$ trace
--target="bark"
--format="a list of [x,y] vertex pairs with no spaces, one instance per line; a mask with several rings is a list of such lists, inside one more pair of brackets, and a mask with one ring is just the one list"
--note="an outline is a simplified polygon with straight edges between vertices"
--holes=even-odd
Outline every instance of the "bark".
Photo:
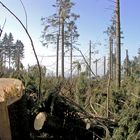
[[91,67],[91,42],[90,40],[89,47],[89,65],[90,69],[88,69],[89,78],[91,81],[91,69],[90,71]]
[[128,60],[129,62],[128,54],[128,50],[126,48],[126,75],[127,77],[129,75],[128,68],[129,70],[128,65]]
[[113,79],[113,41],[111,37],[109,39],[109,70],[110,78]]
[[121,43],[120,36],[120,1],[118,0],[116,0],[116,88],[119,89],[121,85],[120,80],[121,82],[121,44],[120,41]]
[[104,55],[104,77],[106,73],[106,57]]
[[70,77],[72,80],[72,63],[73,59],[72,56],[73,58],[73,54],[72,41],[72,37],[71,35],[71,40],[70,53]]
[[58,70],[59,64],[59,33],[57,36],[57,47],[56,54],[57,52],[56,65],[56,76],[58,79],[58,74],[59,68]]
[[62,74],[62,78],[64,78],[64,19],[62,19],[62,26],[61,24],[62,28],[61,30],[62,40],[62,49],[61,47],[62,51],[61,49],[62,53],[61,51],[62,55],[61,53],[62,57],[62,60],[61,58],[62,63],[61,74]]

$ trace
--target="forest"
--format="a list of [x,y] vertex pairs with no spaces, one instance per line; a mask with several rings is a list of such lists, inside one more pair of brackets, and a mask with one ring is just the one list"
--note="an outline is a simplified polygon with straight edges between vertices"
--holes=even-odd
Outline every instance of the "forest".
[[[37,61],[36,65],[29,65],[26,69],[22,62],[26,54],[25,54],[24,50],[26,46],[24,44],[21,40],[17,40],[11,32],[5,32],[5,26],[0,24],[0,78],[15,78],[21,80],[25,87],[25,94],[27,102],[27,108],[29,123],[31,125],[26,139],[47,139],[78,140],[82,139],[93,140],[140,140],[140,47],[137,51],[137,55],[130,59],[129,54],[130,53],[128,49],[126,49],[124,61],[121,57],[121,42],[123,34],[123,29],[121,28],[120,13],[120,0],[114,0],[115,7],[113,17],[111,17],[111,23],[103,33],[105,33],[108,39],[108,53],[106,57],[104,57],[103,74],[97,74],[97,67],[95,74],[92,68],[92,55],[96,55],[92,51],[92,42],[89,40],[89,55],[87,58],[78,46],[76,46],[79,36],[78,27],[76,24],[81,15],[72,12],[72,8],[79,4],[73,2],[70,0],[56,0],[52,6],[55,10],[54,14],[47,17],[42,17],[40,22],[43,24],[43,31],[40,33],[42,46],[47,47],[55,46],[56,58],[56,65],[54,68],[56,74],[47,74],[47,67],[40,64],[37,53],[34,47],[30,33],[27,28],[16,15],[16,13],[12,13],[0,0],[0,3],[22,26],[30,40],[33,51]],[[46,115],[47,120],[40,129],[34,124],[35,129],[31,127],[34,121],[35,117],[40,112]],[[65,75],[65,54],[66,50],[69,54],[70,68],[69,75]],[[78,51],[84,63],[84,67],[79,61],[74,59],[74,50]],[[13,139],[17,135],[13,133]],[[61,57],[61,68],[59,63]],[[75,69],[77,73],[73,73]]]

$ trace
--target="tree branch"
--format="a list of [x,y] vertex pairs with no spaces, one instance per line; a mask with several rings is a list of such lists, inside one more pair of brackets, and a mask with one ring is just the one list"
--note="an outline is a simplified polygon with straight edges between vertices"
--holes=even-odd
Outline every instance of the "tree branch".
[[0,38],[1,36],[6,23],[6,17],[5,20],[1,29],[0,30]]
[[26,19],[26,29],[28,30],[27,17],[27,12],[23,2],[21,1],[23,0],[20,0],[21,3],[24,10],[25,15]]

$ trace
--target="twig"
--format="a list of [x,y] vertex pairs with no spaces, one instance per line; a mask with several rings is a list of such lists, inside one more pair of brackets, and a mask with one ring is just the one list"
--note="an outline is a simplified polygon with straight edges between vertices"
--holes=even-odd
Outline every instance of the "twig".
[[124,106],[125,104],[127,108],[130,108],[126,102],[120,99],[118,101],[124,104]]
[[41,69],[37,55],[37,53],[36,53],[32,38],[31,37],[28,31],[24,25],[18,17],[6,6],[0,1],[0,4],[11,14],[12,14],[21,25],[25,31],[28,36],[30,40],[33,51],[36,59],[39,70],[39,91],[38,96],[40,100],[41,98],[41,88],[42,80]]
[[[100,104],[96,103],[95,104],[101,107],[105,110],[106,110],[106,108]],[[115,115],[117,119],[117,117],[114,113],[109,110],[108,111],[109,113],[113,115],[114,115],[115,118]]]
[[92,96],[89,101],[91,109],[92,109],[97,116],[99,116],[99,115],[95,109],[94,108],[91,102],[92,98]]
[[135,95],[134,93],[130,93],[130,94],[139,99],[140,99],[140,96]]
[[107,127],[107,125],[106,127],[103,123],[99,123],[102,125],[96,125],[103,128],[106,132],[106,138],[110,139],[108,138],[110,138],[109,132],[110,133]]
[[107,108],[106,112],[107,110],[107,119],[109,116],[109,106],[110,100],[109,102],[110,94],[110,85],[111,79],[111,75],[109,74],[108,82],[107,87],[107,105],[106,103],[107,107],[106,110]]

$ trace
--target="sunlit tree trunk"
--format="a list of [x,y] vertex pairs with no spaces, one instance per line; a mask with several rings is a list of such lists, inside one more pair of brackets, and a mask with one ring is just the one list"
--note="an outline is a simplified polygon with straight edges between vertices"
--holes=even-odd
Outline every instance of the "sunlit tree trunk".
[[106,56],[104,56],[104,77],[106,73]]
[[57,47],[56,54],[57,52],[56,63],[56,76],[58,79],[58,73],[59,61],[59,32],[57,35]]
[[88,71],[89,81],[88,85],[89,83],[88,87],[89,85],[88,90],[89,97],[91,94],[91,41],[90,39],[89,46],[89,64]]
[[61,69],[61,74],[63,79],[64,77],[64,19],[62,17],[62,23],[61,27],[62,25],[61,31],[62,39],[62,43],[61,54],[62,52],[61,57],[62,57],[61,60],[62,61],[61,66],[62,64]]
[[71,40],[70,53],[70,77],[72,80],[72,66],[73,56],[73,52],[72,41],[72,37],[71,35]]
[[58,72],[59,74],[59,51],[60,41],[59,43],[60,37],[60,27],[61,29],[60,24],[60,20],[61,16],[60,18],[61,14],[60,16],[61,12],[61,7],[59,7],[58,15],[59,17],[58,32],[57,37],[57,45],[56,56],[57,54],[56,61],[56,76],[58,79],[58,74],[59,76]]
[[117,89],[119,89],[121,85],[120,80],[121,82],[121,47],[120,32],[120,1],[118,0],[116,0],[116,85]]
[[109,38],[109,70],[110,78],[113,79],[113,40],[110,36]]
[[130,75],[129,74],[128,70],[129,72],[128,68],[129,70],[128,63],[129,59],[128,54],[128,49],[126,49],[126,76]]

